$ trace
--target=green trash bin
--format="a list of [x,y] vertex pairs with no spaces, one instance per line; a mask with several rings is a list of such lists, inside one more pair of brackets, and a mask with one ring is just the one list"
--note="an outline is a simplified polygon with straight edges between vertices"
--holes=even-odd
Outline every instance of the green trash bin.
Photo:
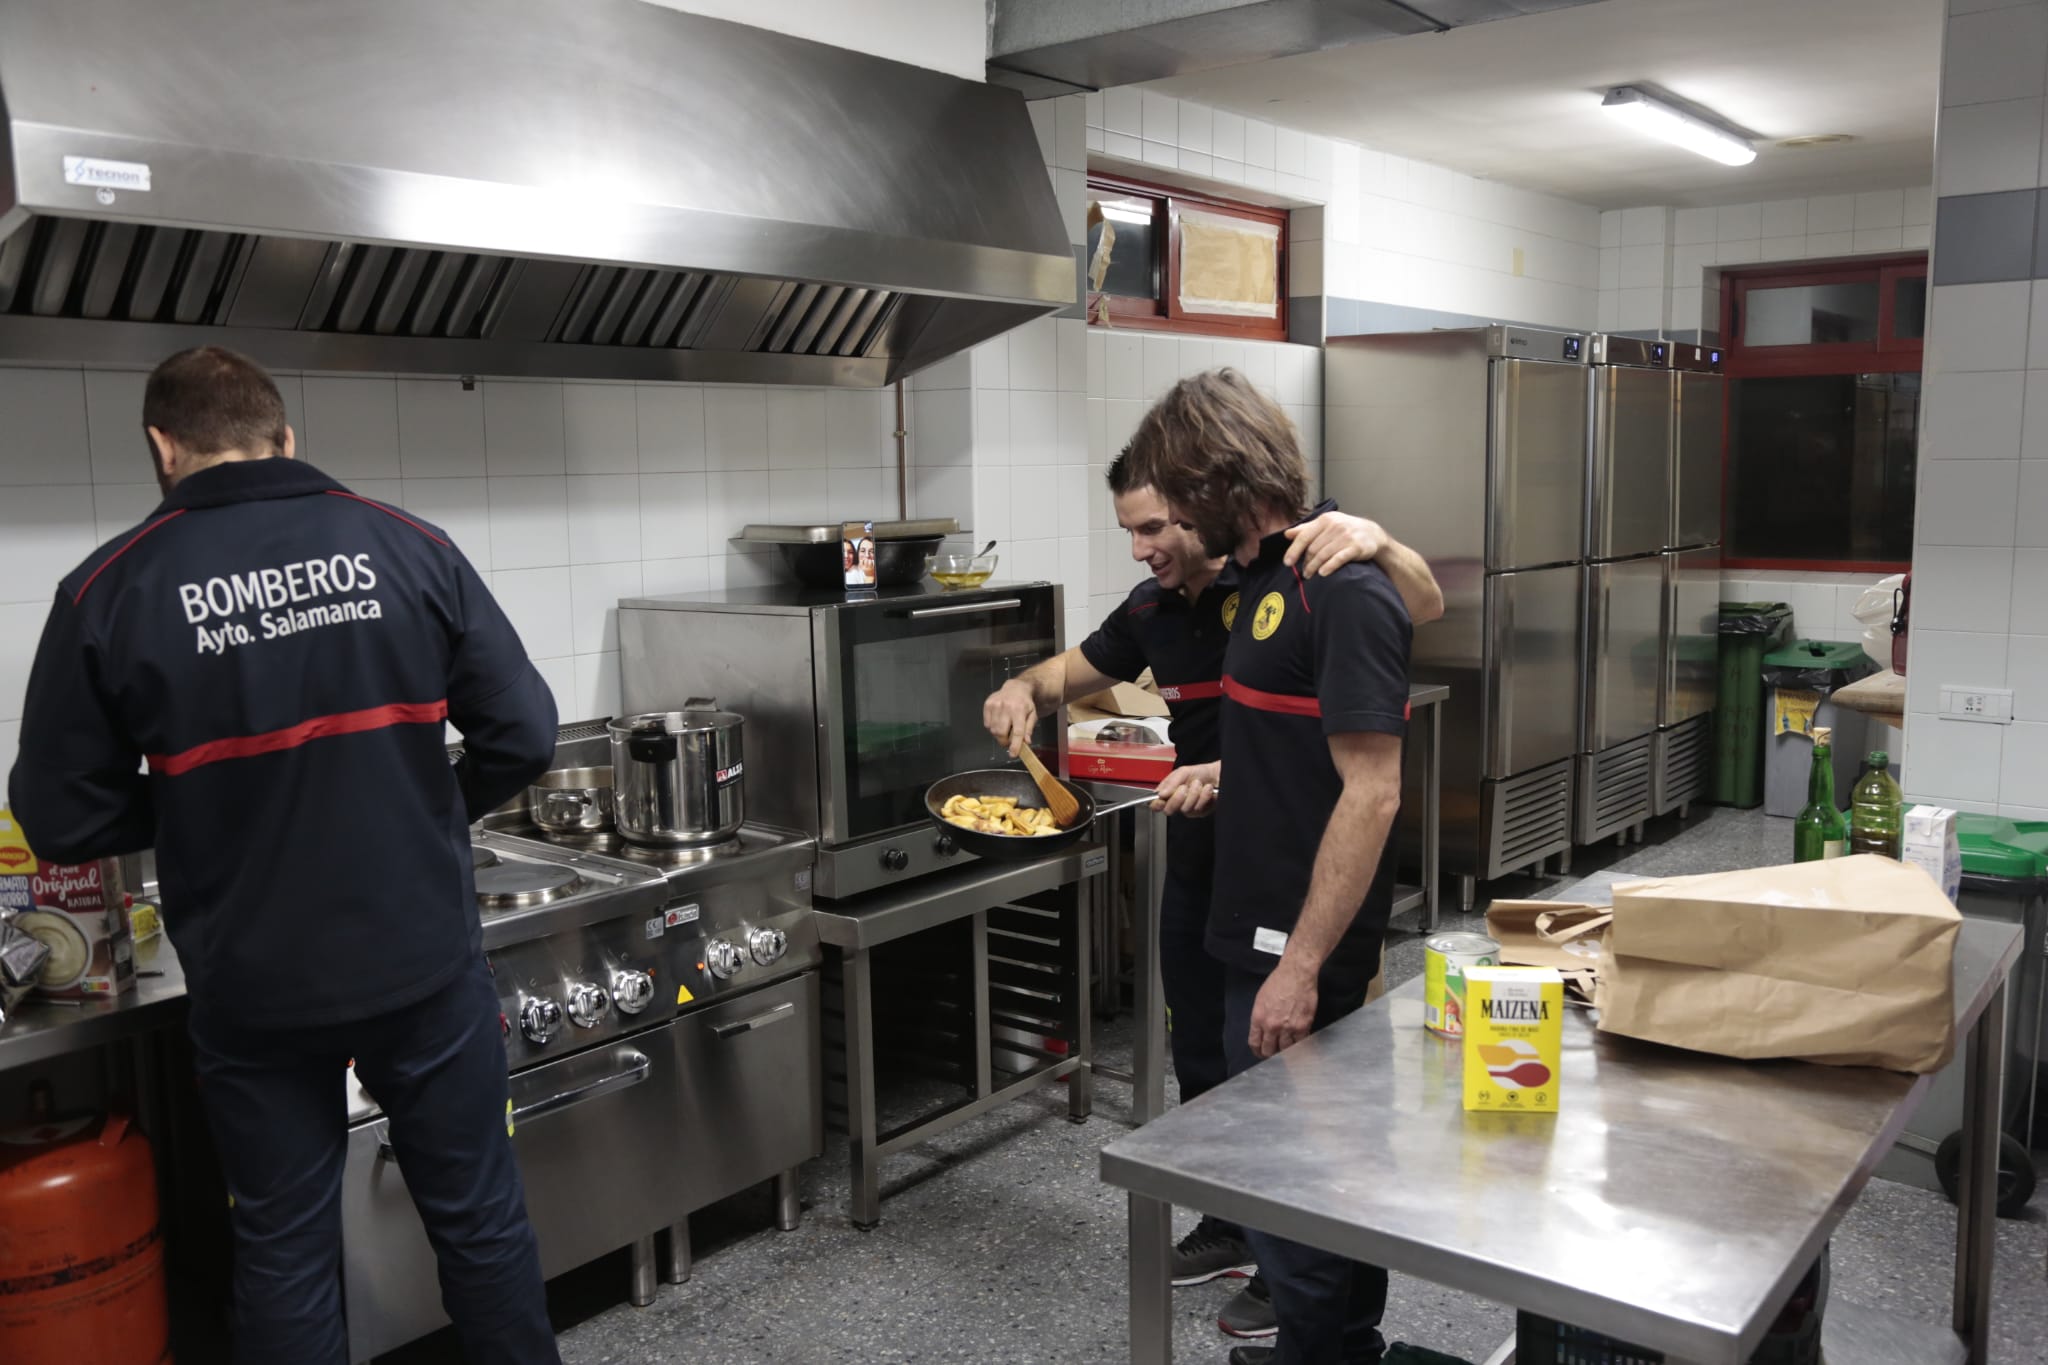
[[1862,713],[1837,707],[1831,700],[1832,692],[1879,671],[1859,644],[1796,639],[1763,654],[1761,675],[1765,688],[1763,795],[1766,815],[1796,817],[1806,804],[1812,761],[1812,728],[1822,725],[1833,730],[1833,769],[1837,802],[1845,809],[1865,756],[1868,718]]
[[1719,613],[1720,652],[1715,717],[1715,765],[1710,798],[1714,803],[1748,809],[1763,803],[1764,713],[1763,657],[1789,634],[1793,611],[1786,603],[1756,602],[1722,602]]
[[[1998,1212],[2011,1217],[2024,1209],[2035,1188],[2037,1155],[2048,1151],[2048,1117],[2041,1096],[2042,1070],[2048,1058],[2044,1004],[2048,982],[2048,822],[2019,822],[1996,816],[1962,813],[1956,818],[1963,873],[1957,904],[1963,914],[2022,926],[2024,948],[2007,984],[2007,1054],[2001,1108]],[[1963,1044],[1958,1038],[1956,1059],[1933,1079],[1926,1096],[1909,1123],[1901,1144],[1933,1158],[1932,1172],[1940,1188],[1953,1200],[1959,1184],[1963,1103]],[[1900,1169],[1890,1172],[1919,1184],[1925,1181],[1915,1171]]]

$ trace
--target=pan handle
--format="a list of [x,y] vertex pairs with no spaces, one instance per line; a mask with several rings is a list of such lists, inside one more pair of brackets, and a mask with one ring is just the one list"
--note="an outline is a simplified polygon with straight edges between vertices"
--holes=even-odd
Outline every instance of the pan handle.
[[660,765],[672,760],[673,750],[667,736],[635,733],[628,738],[627,747],[630,757],[637,761]]

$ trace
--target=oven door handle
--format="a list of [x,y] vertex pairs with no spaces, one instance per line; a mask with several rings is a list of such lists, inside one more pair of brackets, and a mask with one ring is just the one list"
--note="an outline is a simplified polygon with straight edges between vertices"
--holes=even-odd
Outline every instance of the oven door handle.
[[[624,1069],[543,1097],[526,1104],[513,1107],[508,1115],[508,1130],[515,1128],[520,1121],[533,1119],[615,1091],[631,1087],[647,1080],[651,1072],[651,1061],[645,1054],[635,1049],[625,1049],[616,1059]],[[395,1151],[389,1140],[389,1123],[387,1119],[379,1138],[377,1155],[380,1160],[395,1159]]]
[[1021,599],[1011,598],[958,604],[947,606],[913,609],[904,613],[908,618],[914,620],[970,614],[986,614],[1020,608],[1023,604]]
[[715,1039],[724,1039],[795,1017],[797,1005],[791,1001],[784,1001],[760,1013],[741,1020],[715,1025],[710,1029]]

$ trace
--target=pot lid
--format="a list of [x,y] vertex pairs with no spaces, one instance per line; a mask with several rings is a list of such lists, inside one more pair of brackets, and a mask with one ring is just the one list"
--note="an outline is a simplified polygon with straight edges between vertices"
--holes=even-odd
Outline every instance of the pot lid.
[[625,738],[637,735],[646,736],[710,732],[736,728],[744,722],[738,713],[709,708],[692,708],[676,711],[645,713],[613,720],[607,726],[614,737]]
[[[843,521],[811,525],[777,524],[750,524],[734,539],[743,542],[767,544],[833,544],[842,540]],[[930,518],[918,520],[880,521],[873,522],[873,538],[877,540],[901,540],[948,536],[960,532],[955,518]]]

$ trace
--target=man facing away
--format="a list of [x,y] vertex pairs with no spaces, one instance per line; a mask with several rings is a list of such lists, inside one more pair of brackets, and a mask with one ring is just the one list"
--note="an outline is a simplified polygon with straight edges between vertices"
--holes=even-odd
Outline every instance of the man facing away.
[[[1224,658],[1221,754],[1230,781],[1215,809],[1217,851],[1206,946],[1224,965],[1225,1046],[1229,1074],[1236,1075],[1360,1007],[1374,973],[1391,904],[1393,861],[1381,858],[1399,803],[1412,625],[1401,596],[1378,564],[1352,563],[1327,576],[1305,576],[1286,561],[1290,530],[1309,517],[1307,470],[1289,419],[1240,375],[1226,368],[1181,381],[1146,415],[1130,447],[1140,477],[1157,488],[1212,555],[1230,554],[1240,568],[1240,604]],[[1386,1272],[1283,1239],[1246,1230],[1278,1317],[1276,1345],[1236,1347],[1231,1365],[1365,1365],[1382,1359]]]
[[[10,801],[34,849],[67,863],[155,848],[164,918],[186,974],[200,1090],[229,1188],[235,1238],[233,1359],[243,1365],[345,1365],[339,1274],[347,1062],[388,1117],[396,1159],[438,1256],[443,1300],[473,1365],[559,1365],[510,1134],[507,1064],[498,1001],[482,952],[467,826],[546,770],[554,750],[555,704],[509,623],[468,561],[438,529],[352,492],[299,460],[276,385],[249,359],[207,346],[170,357],[148,379],[141,418],[164,501],[144,522],[98,549],[60,585],[31,670]],[[465,737],[461,762],[448,763],[444,720]]]

